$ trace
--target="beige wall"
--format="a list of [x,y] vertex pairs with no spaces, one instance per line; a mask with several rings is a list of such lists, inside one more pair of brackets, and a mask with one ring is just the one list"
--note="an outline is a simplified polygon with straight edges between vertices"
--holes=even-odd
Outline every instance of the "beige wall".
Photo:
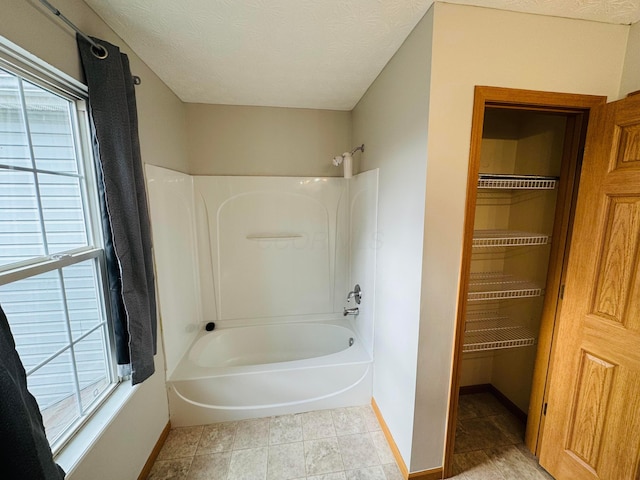
[[[160,344],[156,358],[156,372],[148,381],[137,387],[118,415],[104,429],[102,434],[95,442],[67,478],[74,480],[103,478],[120,479],[136,478],[143,466],[168,419],[168,410],[164,379],[164,360],[162,346]],[[133,73],[142,77],[142,85],[136,87],[142,157],[144,162],[183,171],[187,170],[184,108],[181,102],[159,79],[101,20],[82,0],[56,0],[56,7],[88,34],[99,37],[118,45],[129,55]],[[36,0],[3,0],[0,34],[24,49],[76,79],[80,79],[80,67],[74,34],[50,14],[45,13]],[[64,464],[67,469],[72,465]]]
[[435,4],[427,174],[419,355],[414,433],[414,447],[411,457],[411,470],[416,471],[442,465],[452,354],[453,329],[456,315],[465,203],[474,85],[489,85],[514,88],[606,95],[613,99],[617,98],[622,71],[628,26],[623,26],[532,15],[442,3]]
[[619,97],[623,98],[629,93],[640,90],[640,21],[630,27],[628,37],[626,54],[623,73],[620,88]]
[[366,149],[361,158],[361,171],[379,168],[378,242],[376,277],[374,363],[374,382],[373,395],[407,465],[411,459],[417,352],[417,340],[419,321],[423,217],[424,207],[427,134],[433,13],[430,9],[368,90],[353,111],[353,140],[355,144],[366,143]]
[[353,148],[351,144],[351,112],[341,111],[223,105],[186,104],[189,148],[189,173],[196,175],[260,175],[283,176],[342,176],[342,167],[334,167],[331,162],[333,157]]

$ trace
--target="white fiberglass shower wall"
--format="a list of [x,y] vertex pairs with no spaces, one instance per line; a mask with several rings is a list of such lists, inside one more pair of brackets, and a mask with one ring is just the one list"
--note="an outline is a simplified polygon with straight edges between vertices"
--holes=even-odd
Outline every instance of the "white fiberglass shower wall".
[[[216,329],[247,325],[310,321],[332,319],[350,323],[370,356],[373,351],[373,314],[378,170],[363,173],[350,180],[331,177],[243,177],[191,176],[147,164],[146,169],[153,235],[162,330],[169,378],[206,322],[216,322]],[[342,317],[343,308],[356,306],[346,302],[346,295],[358,282],[364,291],[358,317]]]
[[348,193],[342,178],[261,177],[202,177],[195,177],[197,225],[204,227],[199,238],[201,290],[215,294],[203,296],[203,314],[205,320],[217,320],[222,328],[247,322],[281,320],[293,317],[297,320],[310,315],[325,315],[340,311],[347,292],[348,212],[346,207]]

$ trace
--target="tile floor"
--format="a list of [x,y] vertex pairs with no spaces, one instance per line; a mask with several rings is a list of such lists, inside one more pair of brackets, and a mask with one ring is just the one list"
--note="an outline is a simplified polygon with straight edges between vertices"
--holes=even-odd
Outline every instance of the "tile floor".
[[512,414],[490,393],[460,395],[454,459],[454,480],[554,480],[549,474],[540,467],[535,457],[528,451],[523,442],[525,425]]
[[[172,429],[147,479],[222,480],[397,480],[403,479],[375,415],[369,406],[316,411],[301,414]],[[523,444],[524,425],[489,393],[460,396],[454,460],[454,480],[554,480],[539,465]]]
[[316,411],[301,414],[172,429],[147,479],[264,480],[399,480],[403,479],[375,415],[369,406]]

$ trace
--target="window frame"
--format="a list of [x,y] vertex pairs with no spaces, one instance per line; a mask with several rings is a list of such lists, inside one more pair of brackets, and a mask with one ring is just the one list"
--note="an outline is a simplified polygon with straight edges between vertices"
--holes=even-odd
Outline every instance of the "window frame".
[[[70,123],[74,138],[74,147],[79,172],[75,174],[68,175],[79,179],[85,227],[87,231],[87,245],[56,254],[36,257],[0,267],[0,286],[57,270],[62,278],[62,268],[93,260],[96,264],[96,282],[99,307],[104,314],[104,320],[75,338],[70,337],[63,348],[47,356],[36,368],[53,360],[63,353],[72,351],[72,346],[102,328],[105,333],[105,357],[109,383],[98,399],[85,408],[79,403],[80,415],[66,427],[50,446],[56,456],[73,438],[109,398],[125,379],[118,376],[115,348],[115,338],[110,307],[106,264],[97,179],[88,109],[88,90],[86,86],[15,45],[0,37],[0,68],[71,102]],[[3,169],[30,173],[49,172],[38,168],[34,163],[31,168],[18,167],[2,164]],[[70,320],[67,309],[66,294],[63,290],[66,325],[70,329]],[[79,396],[78,373],[74,374],[75,384],[73,395]],[[73,369],[77,373],[76,358],[72,355]]]

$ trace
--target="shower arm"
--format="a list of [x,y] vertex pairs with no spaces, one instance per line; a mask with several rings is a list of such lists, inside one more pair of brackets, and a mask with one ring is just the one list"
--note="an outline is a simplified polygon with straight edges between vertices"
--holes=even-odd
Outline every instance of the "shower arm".
[[365,146],[363,143],[362,145],[357,147],[353,149],[350,153],[352,156],[358,151],[364,152]]

